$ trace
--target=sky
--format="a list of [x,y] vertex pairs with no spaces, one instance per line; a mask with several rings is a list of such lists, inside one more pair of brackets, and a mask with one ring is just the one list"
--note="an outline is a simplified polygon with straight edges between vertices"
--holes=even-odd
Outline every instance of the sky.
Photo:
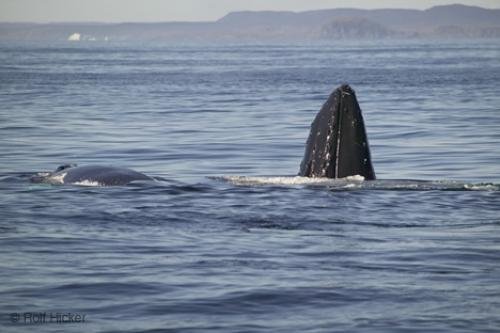
[[214,21],[231,11],[244,10],[279,10],[300,11],[318,9],[346,7],[371,9],[376,8],[399,8],[426,9],[436,5],[458,3],[489,8],[500,8],[500,0],[416,0],[412,1],[390,0],[253,0],[0,0],[0,21],[5,22],[77,22],[147,22],[170,21]]

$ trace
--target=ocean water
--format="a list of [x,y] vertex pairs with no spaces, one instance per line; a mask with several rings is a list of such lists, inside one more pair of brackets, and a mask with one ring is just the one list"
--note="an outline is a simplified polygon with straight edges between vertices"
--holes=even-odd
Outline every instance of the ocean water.
[[[0,44],[0,332],[499,332],[500,318],[500,41],[491,41],[458,41],[372,42],[295,45],[183,45],[72,43],[54,44]],[[356,90],[366,124],[377,181],[296,179],[311,121],[333,89],[347,81]],[[140,183],[119,187],[61,186],[29,183],[30,174],[53,170],[62,163],[113,165],[132,168],[157,178],[157,183]]]

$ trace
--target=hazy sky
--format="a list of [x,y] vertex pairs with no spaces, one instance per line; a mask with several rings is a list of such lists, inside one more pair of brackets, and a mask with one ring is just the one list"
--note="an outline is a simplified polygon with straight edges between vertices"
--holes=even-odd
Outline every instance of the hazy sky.
[[35,22],[86,21],[116,22],[131,21],[177,21],[216,20],[231,11],[240,10],[287,10],[298,11],[318,9],[344,7],[367,8],[407,8],[424,9],[437,5],[457,3],[480,6],[490,8],[500,8],[500,0],[420,0],[408,1],[386,0],[250,0],[0,0],[0,21],[31,21]]

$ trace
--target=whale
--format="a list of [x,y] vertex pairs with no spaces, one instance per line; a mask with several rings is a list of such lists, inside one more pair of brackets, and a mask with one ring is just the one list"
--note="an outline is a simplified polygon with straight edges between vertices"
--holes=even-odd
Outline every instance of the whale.
[[153,181],[154,179],[142,173],[127,168],[110,166],[92,165],[82,166],[78,166],[75,164],[67,164],[59,166],[54,172],[44,172],[38,173],[30,178],[31,182],[36,183],[45,183],[57,185],[62,184],[106,186],[118,186],[130,184],[131,182],[138,181]]
[[306,143],[304,156],[300,165],[299,176],[308,177],[344,178],[351,176],[362,176],[366,180],[375,180],[376,178],[371,159],[369,144],[362,114],[355,92],[348,84],[343,84],[332,92],[312,122],[308,138]]
[[[371,159],[370,150],[362,113],[354,91],[349,85],[343,84],[332,92],[312,122],[309,135],[306,143],[304,156],[300,165],[299,176],[308,177],[345,178],[351,176],[360,176],[367,180],[375,180],[376,178]],[[81,166],[74,164],[60,165],[54,172],[41,172],[31,176],[30,180],[34,183],[112,186],[126,185],[136,181],[154,181],[153,178],[131,169],[120,167],[95,165]]]

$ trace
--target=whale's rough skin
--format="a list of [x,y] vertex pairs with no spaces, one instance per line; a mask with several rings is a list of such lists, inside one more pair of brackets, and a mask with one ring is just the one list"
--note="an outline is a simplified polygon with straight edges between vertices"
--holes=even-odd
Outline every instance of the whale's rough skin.
[[126,185],[133,181],[144,180],[142,181],[153,180],[151,177],[136,171],[130,169],[110,166],[98,166],[90,165],[81,167],[75,166],[59,167],[55,172],[49,173],[39,174],[32,177],[30,181],[37,183],[64,184],[94,184],[102,186],[115,186]]
[[304,157],[301,164],[299,174],[300,176],[311,177],[343,178],[348,176],[361,175],[367,180],[375,180],[375,175],[370,156],[370,151],[362,114],[353,89],[347,85],[342,85],[332,93],[312,122],[309,136],[306,145]]

